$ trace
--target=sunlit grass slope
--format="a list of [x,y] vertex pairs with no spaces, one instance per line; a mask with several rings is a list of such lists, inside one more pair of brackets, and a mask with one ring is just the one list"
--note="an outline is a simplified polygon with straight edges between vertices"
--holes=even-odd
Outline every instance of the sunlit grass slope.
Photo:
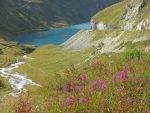
[[24,65],[19,68],[19,71],[22,72],[26,72],[32,80],[42,85],[45,85],[48,80],[52,85],[55,81],[53,80],[59,78],[59,76],[63,78],[63,73],[66,68],[73,64],[79,65],[84,62],[87,56],[92,50],[92,49],[87,50],[80,52],[76,52],[66,51],[57,46],[52,45],[48,45],[46,46],[40,47],[37,49],[31,54],[28,56],[35,58],[35,60],[31,61],[29,61]]
[[106,8],[103,10],[97,13],[93,18],[95,21],[100,22],[109,23],[110,24],[117,25],[117,26],[122,24],[120,19],[121,19],[122,14],[123,16],[124,9],[128,2],[127,0],[124,1],[116,4],[115,4],[107,8]]

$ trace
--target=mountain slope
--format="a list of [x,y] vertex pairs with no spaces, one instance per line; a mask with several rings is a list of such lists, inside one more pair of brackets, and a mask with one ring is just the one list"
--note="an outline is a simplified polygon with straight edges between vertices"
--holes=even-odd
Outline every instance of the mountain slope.
[[[16,102],[13,97],[9,98],[0,104],[0,111],[3,113],[8,113],[17,111],[21,113],[23,111],[30,111],[46,113],[46,112],[53,113],[65,113],[63,112],[72,113],[70,112],[79,113],[100,113],[104,112],[109,113],[109,112],[138,113],[149,113],[150,103],[149,105],[150,99],[149,100],[150,91],[149,93],[150,75],[150,32],[145,25],[144,29],[137,29],[137,25],[136,21],[140,18],[133,19],[137,20],[131,25],[136,25],[131,29],[125,29],[124,24],[121,18],[124,15],[129,15],[124,13],[126,5],[131,4],[130,0],[127,0],[107,8],[97,14],[99,16],[95,22],[95,20],[91,22],[92,29],[88,30],[82,30],[65,42],[60,46],[49,45],[37,48],[35,51],[27,56],[33,57],[35,60],[27,60],[25,65],[23,65],[15,71],[22,73],[27,73],[28,77],[37,83],[41,84],[43,87],[38,87],[26,86],[28,92],[23,92],[20,99]],[[141,11],[147,11],[143,8],[137,15],[143,14],[140,20],[147,20],[147,14],[141,13]],[[132,5],[137,6],[143,1],[133,0]],[[125,16],[125,18],[128,18],[127,23],[133,22],[131,17]],[[150,7],[150,3],[146,2],[145,6]],[[133,13],[130,8],[129,7],[129,12]],[[23,103],[27,103],[25,107]]]
[[[93,27],[95,27],[100,30],[106,29],[109,28],[109,29],[118,28],[124,30],[132,30],[134,29],[141,30],[143,29],[150,30],[150,14],[148,13],[150,10],[150,1],[148,0],[134,0],[131,2],[128,0],[124,0],[123,2],[116,4],[110,7],[105,9],[102,11],[98,13],[93,17],[91,21],[93,21]],[[106,24],[106,28],[102,27]],[[112,11],[113,9],[113,13],[109,13]]]
[[[61,79],[63,79],[61,75],[61,74],[65,74],[63,72],[66,67],[70,64],[75,64],[75,66],[79,67],[86,64],[85,69],[88,63],[95,59],[100,58],[103,60],[107,59],[112,60],[111,58],[119,57],[121,59],[122,55],[124,55],[124,51],[128,50],[128,47],[134,48],[134,47],[138,50],[143,52],[147,59],[150,51],[150,31],[148,30],[138,30],[134,29],[130,30],[126,29],[123,30],[118,27],[118,29],[104,29],[102,30],[98,29],[82,30],[76,34],[68,40],[61,45],[59,46],[48,45],[43,47],[39,47],[36,51],[31,54],[30,55],[30,56],[35,58],[35,60],[31,61],[30,61],[19,69],[20,72],[27,72],[31,78],[37,82],[39,82],[44,85],[45,85],[45,79],[50,78],[51,83],[52,82],[56,82],[51,79],[56,79],[58,75]],[[120,15],[124,14],[124,12],[126,5],[130,3],[130,1],[124,1],[122,2],[109,7],[98,13],[96,14],[100,14],[106,11],[111,9],[112,18],[116,18],[116,21],[120,20],[120,16],[116,16],[116,11]],[[105,18],[101,15],[99,15],[99,22],[101,22],[100,18],[101,19],[111,17],[105,13]],[[41,69],[37,75],[37,69],[35,68]],[[149,3],[146,3],[147,7],[150,7]],[[133,51],[131,48],[131,55]],[[118,9],[118,6],[122,8]],[[111,8],[113,7],[113,11]],[[91,25],[93,24],[92,22]]]
[[14,0],[16,1],[8,0],[1,0],[0,3],[0,34],[4,34],[7,35],[20,33],[25,32],[39,31],[47,29],[50,27],[56,27],[65,26],[70,24],[74,24],[89,21],[90,17],[96,12],[101,9],[114,3],[120,1],[118,0],[107,0],[107,2],[104,0]]
[[[111,6],[99,12],[94,16],[92,17],[91,22],[91,30],[87,30],[80,32],[71,38],[66,42],[62,45],[67,49],[71,49],[76,50],[77,46],[77,45],[73,44],[75,43],[79,40],[86,40],[87,39],[82,37],[88,37],[88,40],[91,40],[88,47],[87,45],[84,49],[89,48],[93,46],[96,46],[94,47],[101,50],[98,51],[104,53],[103,49],[105,48],[105,50],[110,50],[107,48],[111,48],[111,53],[113,47],[115,50],[121,46],[122,49],[126,44],[127,43],[131,43],[135,40],[141,41],[150,40],[150,14],[148,13],[150,8],[150,1],[144,0],[133,0],[132,2],[128,0],[126,0]],[[82,42],[78,41],[78,45],[82,45]],[[73,43],[69,43],[70,40],[75,40],[71,42]],[[82,46],[78,47],[82,48]]]

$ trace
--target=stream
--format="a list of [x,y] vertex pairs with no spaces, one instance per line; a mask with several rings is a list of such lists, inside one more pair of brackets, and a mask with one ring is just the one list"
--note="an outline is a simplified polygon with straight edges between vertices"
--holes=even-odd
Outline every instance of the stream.
[[[13,70],[18,68],[22,65],[26,63],[22,61],[20,61],[18,62],[10,65],[10,66],[6,68],[0,68],[0,76],[5,77],[8,81],[14,91],[15,92],[10,93],[10,95],[15,96],[21,93],[21,92],[25,92],[26,90],[25,86],[28,85],[36,86],[40,86],[40,85],[34,82],[30,79],[28,79],[26,74],[22,74],[17,72],[14,72]],[[33,60],[34,59],[26,56],[22,56],[27,59]]]

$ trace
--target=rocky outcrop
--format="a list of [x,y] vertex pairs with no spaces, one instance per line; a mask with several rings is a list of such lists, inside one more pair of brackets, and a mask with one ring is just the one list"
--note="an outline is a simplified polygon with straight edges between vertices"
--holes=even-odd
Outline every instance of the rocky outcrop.
[[146,20],[144,20],[137,25],[137,30],[150,30],[150,20],[148,19]]
[[103,39],[102,43],[104,44],[101,50],[100,51],[101,54],[114,52],[115,53],[119,53],[124,51],[125,49],[125,47],[121,46],[127,43],[127,41],[121,37],[124,35],[124,31],[121,32],[120,32],[118,36],[114,37],[113,38],[112,34],[109,35]]
[[117,27],[110,24],[106,24],[102,22],[99,22],[97,25],[97,29],[100,30],[104,30],[117,29]]
[[93,19],[91,19],[91,29],[94,30],[104,30],[117,29],[117,27],[110,24],[102,23],[104,22],[97,22]]
[[136,0],[133,1],[129,4],[127,5],[124,12],[122,17],[121,18],[123,22],[123,25],[120,27],[124,30],[133,30],[134,28],[135,23],[138,15],[141,10],[145,5],[148,1],[149,0],[137,0],[135,1]]
[[84,31],[81,31],[76,34],[69,39],[60,46],[63,46],[64,49],[67,50],[69,49],[75,51],[79,51],[84,50],[93,46],[92,39],[92,38],[94,34],[92,31],[88,30]]
[[91,19],[90,25],[91,23],[91,28],[92,30],[96,30],[97,28],[97,22],[93,19]]
[[150,37],[148,36],[143,36],[138,38],[137,38],[132,41],[132,43],[142,42],[145,41],[150,40]]

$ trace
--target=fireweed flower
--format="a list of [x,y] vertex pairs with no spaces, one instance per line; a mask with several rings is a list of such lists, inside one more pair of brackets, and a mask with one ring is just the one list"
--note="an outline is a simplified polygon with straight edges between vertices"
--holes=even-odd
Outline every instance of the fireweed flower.
[[128,68],[127,67],[123,69],[124,70],[119,73],[119,77],[122,82],[128,82],[128,75],[127,77],[128,72]]
[[64,92],[68,92],[69,90],[68,85],[65,84],[63,87]]
[[71,81],[71,85],[74,89],[76,87],[76,83],[73,81]]
[[71,104],[67,101],[65,101],[63,104],[64,107],[67,107]]
[[99,65],[102,63],[100,61],[96,61],[96,64]]
[[81,91],[83,90],[83,86],[76,86],[76,90],[80,92]]
[[95,81],[91,83],[91,87],[89,88],[91,88],[90,91],[90,95],[92,95],[97,85],[98,81],[97,79],[96,81]]
[[86,75],[84,71],[82,74],[82,75],[81,79],[83,84],[87,83],[86,82]]
[[123,91],[123,89],[122,88],[118,88],[117,91],[118,95],[121,95]]
[[67,107],[71,105],[69,104],[72,104],[75,100],[75,98],[73,97],[69,97],[71,98],[67,98],[67,100],[63,103],[64,107]]
[[85,100],[84,97],[80,97],[82,98],[79,98],[79,103],[82,104],[86,101]]
[[91,89],[92,91],[95,90],[95,89],[97,85],[98,81],[94,81],[91,85]]
[[99,80],[99,87],[102,92],[104,92],[105,88],[106,90],[107,85],[105,81],[103,80]]
[[116,80],[116,76],[113,76],[112,79],[112,83],[114,84]]
[[75,101],[75,98],[73,97],[71,97],[67,99],[69,103],[71,103]]

